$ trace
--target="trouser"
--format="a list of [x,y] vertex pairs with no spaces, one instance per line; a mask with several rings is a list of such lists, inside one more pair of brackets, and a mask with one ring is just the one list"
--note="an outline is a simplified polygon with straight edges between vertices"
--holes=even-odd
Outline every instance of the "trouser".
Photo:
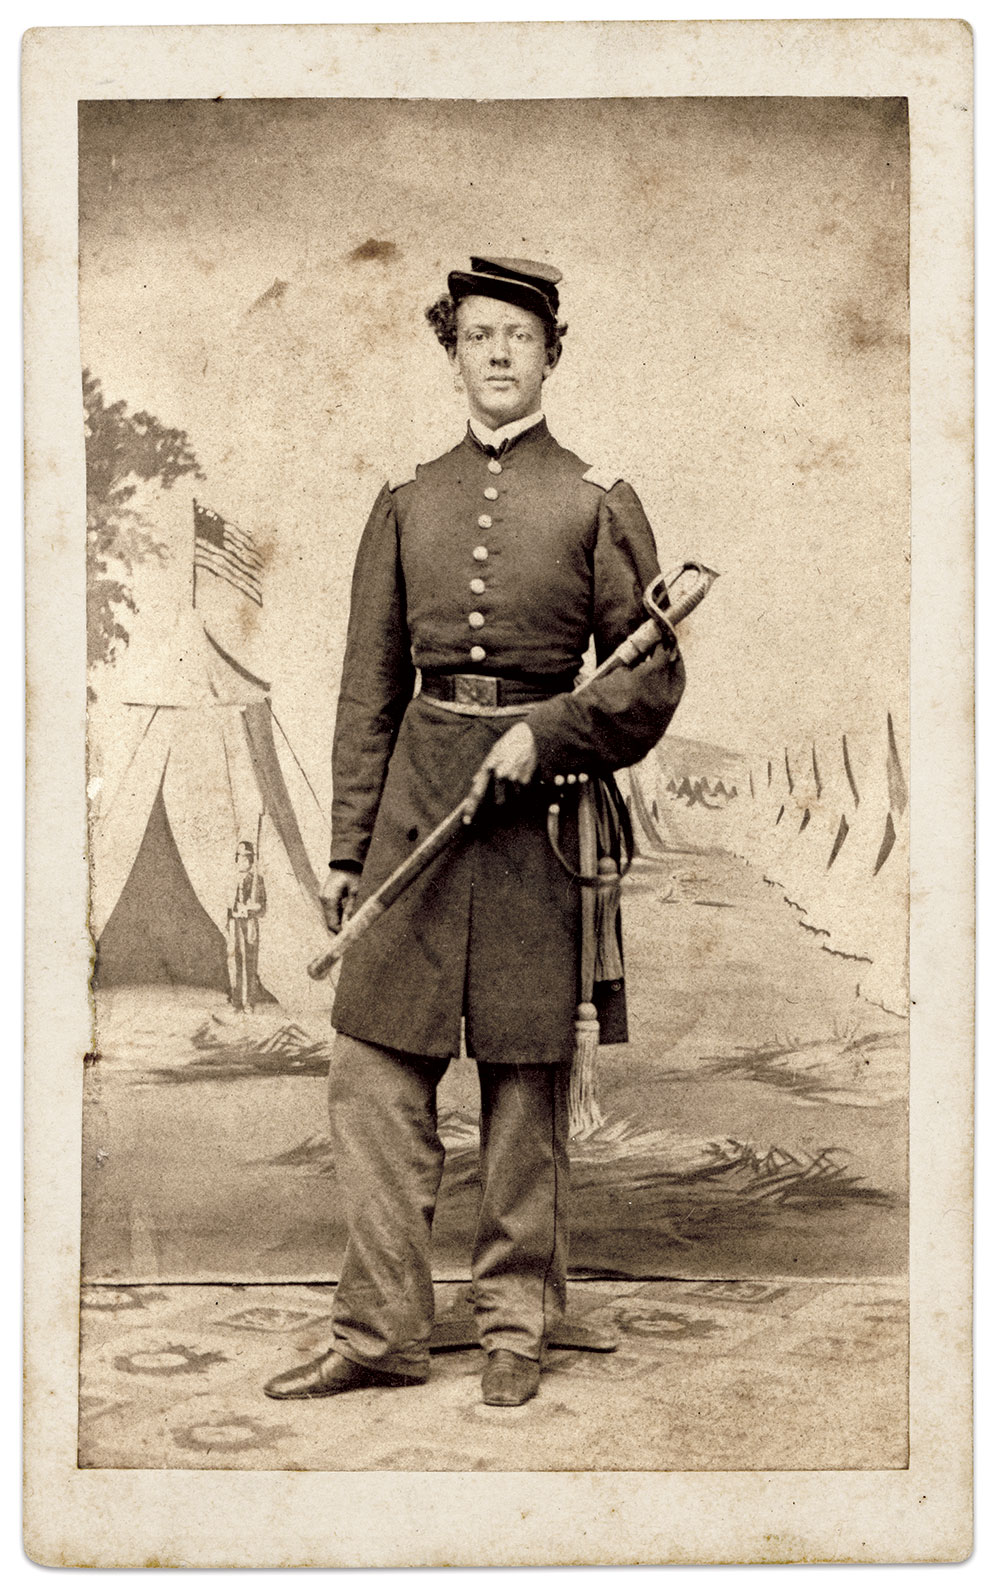
[[[437,1131],[436,1090],[449,1062],[387,1051],[340,1034],[336,1039],[329,1083],[331,1134],[335,1174],[349,1238],[333,1306],[333,1346],[343,1355],[365,1366],[417,1376],[427,1373],[434,1306],[430,1261],[432,1222],[445,1154]],[[539,1360],[551,1322],[565,1311],[569,1189],[567,1066],[480,1065],[481,1121],[479,1213],[472,1254],[474,1306],[481,1341],[486,1350],[507,1349]]]
[[227,961],[231,1001],[238,1008],[251,1008],[257,1000],[258,984],[257,972],[259,944],[259,930],[256,918],[251,916],[245,919],[230,918],[227,928]]

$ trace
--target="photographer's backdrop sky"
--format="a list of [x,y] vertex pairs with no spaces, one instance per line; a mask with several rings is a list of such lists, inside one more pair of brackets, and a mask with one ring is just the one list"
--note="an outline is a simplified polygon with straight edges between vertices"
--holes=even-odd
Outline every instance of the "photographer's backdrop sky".
[[[464,405],[422,312],[443,288],[447,270],[479,250],[548,259],[564,271],[565,355],[546,391],[548,422],[560,442],[628,477],[644,500],[665,566],[692,555],[724,574],[687,632],[689,687],[674,730],[748,752],[830,732],[869,734],[890,707],[904,729],[908,577],[908,146],[905,102],[891,99],[677,99],[494,102],[373,100],[88,102],[80,108],[81,353],[106,395],[187,432],[204,475],[140,500],[170,556],[134,568],[130,646],[117,668],[167,680],[191,598],[192,494],[254,535],[266,554],[262,611],[205,576],[200,587],[222,638],[274,684],[274,706],[326,803],[329,752],[354,552],[369,508],[385,476],[450,448],[464,429]],[[109,698],[116,681],[101,671],[98,694]]]

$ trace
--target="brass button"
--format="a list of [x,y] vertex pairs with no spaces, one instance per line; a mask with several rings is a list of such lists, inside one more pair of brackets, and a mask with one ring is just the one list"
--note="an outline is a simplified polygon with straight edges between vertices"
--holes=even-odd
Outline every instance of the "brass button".
[[480,578],[473,578],[470,582],[470,590],[477,595],[485,592],[485,582]]
[[484,491],[483,497],[492,501],[499,499],[499,491],[496,487],[488,486]]
[[475,560],[479,562],[485,562],[488,558],[488,550],[484,545],[479,545],[473,549],[472,553]]
[[481,662],[485,659],[486,655],[485,649],[478,645],[474,645],[469,652],[470,659],[474,662]]
[[488,529],[492,527],[492,519],[488,514],[483,514],[478,517],[478,526],[483,529]]
[[489,459],[487,467],[490,473],[497,475],[501,474],[503,468],[499,460],[493,459]]
[[469,625],[474,629],[479,629],[485,625],[485,618],[483,614],[477,611],[474,611],[469,614],[468,619]]

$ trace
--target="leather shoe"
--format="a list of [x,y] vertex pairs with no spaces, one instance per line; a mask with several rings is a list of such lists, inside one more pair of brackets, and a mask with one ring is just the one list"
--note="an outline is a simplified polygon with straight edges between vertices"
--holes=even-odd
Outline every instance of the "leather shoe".
[[411,1386],[426,1383],[425,1378],[379,1371],[357,1363],[330,1349],[310,1363],[294,1368],[271,1379],[264,1387],[264,1393],[273,1399],[315,1399],[362,1388]]
[[487,1365],[482,1378],[482,1399],[485,1404],[496,1406],[521,1406],[537,1394],[540,1380],[540,1364],[534,1360],[508,1350],[501,1349],[489,1352]]

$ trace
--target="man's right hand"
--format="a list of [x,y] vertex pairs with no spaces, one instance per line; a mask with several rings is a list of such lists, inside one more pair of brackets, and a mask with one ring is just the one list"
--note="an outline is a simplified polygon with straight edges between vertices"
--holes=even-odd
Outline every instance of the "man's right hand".
[[327,926],[331,933],[337,934],[351,916],[360,883],[360,872],[331,868],[319,895]]

